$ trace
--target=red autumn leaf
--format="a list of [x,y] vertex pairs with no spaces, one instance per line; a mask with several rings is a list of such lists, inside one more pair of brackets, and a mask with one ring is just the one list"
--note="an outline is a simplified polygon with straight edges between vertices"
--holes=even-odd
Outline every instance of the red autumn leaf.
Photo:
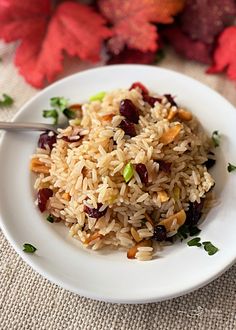
[[125,49],[116,55],[112,54],[110,54],[110,58],[108,59],[107,64],[112,64],[127,63],[134,64],[132,63],[145,64],[150,64],[155,62],[157,56],[155,52],[149,52],[151,51],[146,52],[142,52],[138,50],[134,49]]
[[198,61],[206,64],[210,64],[211,62],[211,56],[210,56],[212,48],[211,46],[206,44],[201,41],[195,41],[190,38],[186,35],[177,27],[175,28],[167,28],[169,29],[163,31],[163,36],[169,41],[176,51],[177,52],[188,59]]
[[219,37],[214,55],[214,64],[206,71],[209,73],[214,73],[221,72],[226,69],[227,74],[230,79],[235,80],[236,80],[236,26],[232,26],[225,29]]
[[50,0],[33,1],[29,0],[20,1],[16,0],[0,0],[0,38],[2,38],[7,42],[22,40],[16,53],[15,62],[18,67],[20,72],[31,85],[41,88],[46,78],[50,83],[62,69],[63,51],[72,56],[77,56],[83,60],[98,61],[102,41],[112,33],[104,26],[105,20],[88,6],[70,1],[59,4],[54,11],[51,7]]
[[181,15],[180,20],[180,25],[182,30],[190,36],[194,40],[199,40],[209,44],[213,43],[216,36],[223,30],[225,26],[230,25],[234,21],[236,13],[236,4],[235,0],[187,0],[186,5]]
[[149,51],[154,52],[158,47],[157,43],[158,39],[157,29],[152,23],[171,23],[173,20],[173,16],[183,8],[184,0],[134,0],[130,1],[124,0],[100,0],[98,2],[100,10],[113,26],[112,30],[114,35],[108,42],[108,46],[111,52],[117,54],[122,51],[125,45],[130,48],[139,50],[143,52]]

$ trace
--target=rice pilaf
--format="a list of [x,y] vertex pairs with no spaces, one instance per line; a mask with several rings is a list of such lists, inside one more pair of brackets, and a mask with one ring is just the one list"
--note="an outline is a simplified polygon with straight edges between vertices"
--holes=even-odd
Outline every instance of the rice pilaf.
[[205,164],[213,147],[211,141],[204,131],[195,117],[188,111],[178,106],[170,95],[160,96],[152,95],[137,82],[131,89],[119,89],[106,93],[103,99],[89,102],[82,105],[79,120],[74,118],[66,129],[59,129],[57,137],[54,132],[46,132],[48,141],[53,138],[53,143],[39,144],[40,147],[32,157],[30,167],[37,175],[34,187],[38,193],[38,205],[43,201],[45,205],[40,210],[49,212],[55,221],[62,221],[69,229],[70,235],[79,240],[86,247],[97,250],[107,246],[111,248],[126,248],[128,258],[136,258],[140,260],[150,260],[158,246],[167,243],[170,237],[174,236],[182,225],[189,221],[189,209],[197,205],[201,211],[208,193],[214,185],[214,181]]

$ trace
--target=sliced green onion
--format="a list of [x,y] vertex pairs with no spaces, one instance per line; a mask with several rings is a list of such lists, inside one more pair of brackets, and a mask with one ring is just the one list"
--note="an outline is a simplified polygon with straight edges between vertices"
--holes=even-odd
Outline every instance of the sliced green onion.
[[220,138],[221,138],[219,133],[217,130],[213,132],[212,135],[212,139],[214,146],[214,147],[218,147],[220,144]]
[[70,120],[70,125],[75,126],[80,126],[81,124],[81,119],[77,118],[75,119]]
[[213,255],[219,251],[219,249],[213,245],[210,241],[206,241],[202,243],[206,252],[209,254],[207,255],[211,255],[209,256]]
[[14,102],[13,98],[8,95],[4,93],[2,95],[2,99],[0,99],[0,107],[6,107],[12,105]]
[[228,167],[227,168],[228,172],[231,172],[236,170],[236,166],[230,163],[228,163]]
[[50,105],[53,107],[58,107],[59,109],[59,110],[63,111],[68,105],[68,99],[67,99],[63,97],[54,97],[50,99]]
[[38,249],[36,248],[32,245],[28,243],[25,243],[23,246],[23,251],[27,253],[33,253]]
[[75,112],[70,110],[67,108],[66,108],[62,111],[65,116],[69,119],[74,119],[76,117],[76,113]]
[[132,164],[130,163],[128,163],[125,167],[123,171],[123,176],[126,183],[128,183],[130,181],[134,174],[134,169]]
[[50,110],[43,110],[43,117],[46,118],[53,118],[54,122],[52,123],[57,124],[58,122],[58,111],[54,109]]
[[106,92],[102,91],[90,97],[89,100],[89,101],[93,102],[91,101],[99,101],[101,102],[105,96],[106,94]]

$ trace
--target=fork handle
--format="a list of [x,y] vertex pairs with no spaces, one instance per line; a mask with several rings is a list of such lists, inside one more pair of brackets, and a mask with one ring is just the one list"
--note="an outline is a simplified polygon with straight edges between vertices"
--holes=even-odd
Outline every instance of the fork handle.
[[38,123],[18,122],[0,122],[0,129],[6,130],[17,131],[46,131],[50,130],[56,132],[56,127],[52,125],[48,124]]

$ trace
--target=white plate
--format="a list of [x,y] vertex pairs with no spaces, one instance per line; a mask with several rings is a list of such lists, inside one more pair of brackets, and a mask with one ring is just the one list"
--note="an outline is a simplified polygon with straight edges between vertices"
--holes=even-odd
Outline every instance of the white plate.
[[[29,171],[29,158],[36,146],[39,133],[4,133],[0,149],[1,166],[0,171],[0,202],[1,226],[5,235],[22,258],[38,272],[53,282],[67,289],[84,296],[110,302],[135,303],[159,301],[179,296],[205,285],[224,272],[235,261],[236,255],[235,235],[236,231],[236,210],[235,206],[236,196],[236,174],[226,172],[227,162],[236,163],[236,142],[235,133],[236,111],[225,99],[209,88],[190,78],[175,72],[149,66],[133,65],[122,65],[98,68],[73,75],[54,84],[42,91],[24,106],[15,117],[15,121],[28,121],[43,122],[42,109],[48,109],[50,96],[65,96],[73,102],[83,102],[98,91],[130,86],[133,81],[142,81],[149,89],[162,94],[169,93],[177,96],[176,101],[195,113],[209,133],[217,129],[222,133],[221,147],[217,152],[218,161],[213,173],[216,179],[216,190],[220,203],[209,213],[205,222],[201,226],[202,230],[201,239],[211,241],[221,250],[211,257],[202,249],[188,246],[184,242],[164,249],[159,258],[146,262],[128,260],[124,252],[96,253],[80,248],[78,242],[68,236],[68,229],[61,224],[50,224],[34,205],[35,196],[32,186],[32,178]],[[27,241],[38,248],[37,253],[30,255],[22,252],[22,246]]]

